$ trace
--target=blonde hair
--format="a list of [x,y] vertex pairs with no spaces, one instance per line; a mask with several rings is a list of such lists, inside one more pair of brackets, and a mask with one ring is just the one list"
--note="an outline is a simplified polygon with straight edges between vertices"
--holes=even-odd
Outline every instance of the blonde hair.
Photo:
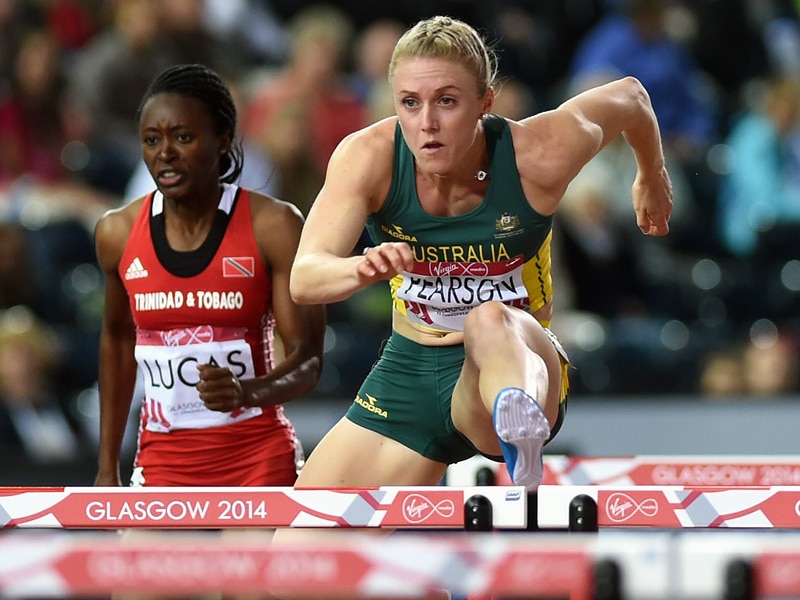
[[476,77],[481,95],[494,85],[497,74],[497,58],[493,50],[474,28],[462,21],[446,16],[436,16],[419,22],[403,34],[396,45],[389,66],[389,79],[391,80],[398,64],[404,59],[416,57],[427,58],[445,58],[459,61],[472,71]]

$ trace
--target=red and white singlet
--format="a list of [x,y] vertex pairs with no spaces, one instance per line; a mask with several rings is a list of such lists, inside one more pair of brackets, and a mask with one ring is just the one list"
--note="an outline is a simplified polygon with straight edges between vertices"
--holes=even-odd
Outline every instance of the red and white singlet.
[[168,246],[164,227],[163,196],[157,191],[146,198],[133,226],[120,262],[119,272],[127,291],[137,332],[135,353],[145,392],[141,412],[139,438],[132,485],[188,486],[201,485],[292,485],[303,453],[292,425],[284,415],[282,407],[247,407],[226,413],[206,409],[195,388],[199,380],[197,365],[210,363],[229,368],[240,380],[266,375],[274,366],[274,318],[271,302],[271,282],[253,233],[248,190],[225,185],[214,225],[202,246],[191,252],[177,252]]

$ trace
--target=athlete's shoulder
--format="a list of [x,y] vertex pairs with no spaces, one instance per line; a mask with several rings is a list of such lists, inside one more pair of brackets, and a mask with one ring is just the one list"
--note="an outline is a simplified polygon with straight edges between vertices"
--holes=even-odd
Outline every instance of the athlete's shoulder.
[[247,188],[243,188],[249,198],[250,210],[253,221],[264,219],[276,223],[283,223],[303,221],[302,211],[294,204],[271,195]]
[[565,129],[570,126],[563,115],[551,110],[540,113],[518,121],[507,119],[520,172],[531,172],[539,170],[533,167],[541,163],[550,164],[553,158],[563,154],[564,139],[563,134]]
[[532,140],[537,136],[542,135],[543,130],[548,124],[547,118],[540,115],[535,115],[521,120],[504,119],[507,125],[512,137],[515,141],[528,142]]
[[362,153],[366,153],[372,156],[379,156],[383,154],[391,155],[393,151],[397,122],[397,117],[393,116],[385,118],[352,133],[345,137],[339,145],[338,151]]
[[270,195],[247,189],[250,200],[250,207],[252,230],[256,243],[260,247],[265,261],[273,268],[278,264],[294,256],[304,223],[304,218],[302,213],[296,205]]
[[100,264],[104,271],[109,272],[115,271],[130,237],[136,219],[144,204],[144,197],[123,206],[109,210],[100,217],[95,226],[94,236],[97,256]]
[[123,232],[126,238],[131,229],[145,202],[146,197],[142,197],[121,206],[107,210],[98,220],[95,227],[95,235],[106,233],[113,236],[118,236]]

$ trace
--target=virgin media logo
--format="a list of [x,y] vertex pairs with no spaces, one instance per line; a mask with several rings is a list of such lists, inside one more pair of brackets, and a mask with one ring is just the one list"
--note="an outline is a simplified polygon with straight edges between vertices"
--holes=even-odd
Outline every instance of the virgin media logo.
[[606,514],[610,520],[616,523],[622,523],[627,521],[639,513],[646,517],[652,518],[658,513],[658,502],[653,498],[647,498],[638,503],[628,495],[619,491],[610,495],[606,500],[605,508]]
[[451,518],[455,513],[455,505],[452,500],[446,498],[436,503],[431,502],[427,497],[419,494],[411,494],[404,499],[402,507],[403,513],[408,522],[414,524],[419,524],[423,523],[435,515],[445,518]]
[[164,345],[173,347],[210,342],[214,340],[214,331],[212,326],[203,325],[198,327],[190,328],[175,329],[161,333],[162,339]]
[[489,275],[489,266],[483,263],[431,263],[428,268],[430,275],[439,277],[452,276],[466,276],[483,277]]

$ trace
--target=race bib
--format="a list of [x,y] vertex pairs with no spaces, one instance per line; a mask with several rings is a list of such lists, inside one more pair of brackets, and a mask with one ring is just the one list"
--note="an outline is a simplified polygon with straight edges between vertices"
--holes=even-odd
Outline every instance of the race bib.
[[223,425],[252,418],[262,413],[261,407],[246,407],[227,413],[208,410],[200,399],[196,387],[199,381],[198,365],[209,364],[229,368],[240,380],[256,377],[251,349],[244,339],[244,329],[226,329],[203,326],[194,328],[165,331],[138,331],[135,355],[143,380],[146,395],[142,408],[145,419],[145,427],[150,431],[165,432],[175,429],[201,429]]
[[403,280],[395,295],[404,302],[407,318],[411,322],[428,328],[451,332],[463,330],[465,318],[472,308],[485,302],[496,301],[530,311],[530,299],[523,280],[524,257],[518,256],[506,261],[481,263],[466,262],[415,263],[413,271],[402,273]]

